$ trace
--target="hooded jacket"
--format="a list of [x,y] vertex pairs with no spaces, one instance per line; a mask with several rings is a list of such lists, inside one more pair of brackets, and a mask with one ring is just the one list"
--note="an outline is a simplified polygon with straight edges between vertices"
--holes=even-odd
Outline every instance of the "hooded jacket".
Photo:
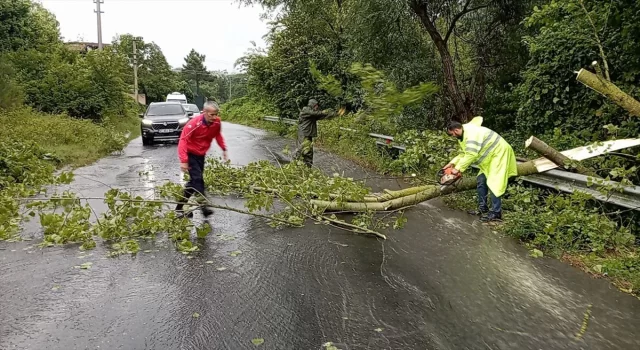
[[509,178],[517,175],[517,164],[514,151],[510,145],[497,133],[485,127],[481,126],[483,119],[482,117],[476,117],[466,124],[463,124],[463,138],[459,142],[462,153],[456,157],[451,161],[457,170],[464,173],[472,164],[476,164],[480,169],[480,174],[484,174],[487,178],[487,184],[492,193],[498,197],[502,196],[506,190]]
[[299,115],[299,120],[298,124],[299,132],[300,136],[307,138],[312,138],[317,137],[317,121],[320,120],[333,117],[336,114],[332,112],[318,111],[314,109],[318,103],[315,99],[310,99],[307,106],[302,109]]

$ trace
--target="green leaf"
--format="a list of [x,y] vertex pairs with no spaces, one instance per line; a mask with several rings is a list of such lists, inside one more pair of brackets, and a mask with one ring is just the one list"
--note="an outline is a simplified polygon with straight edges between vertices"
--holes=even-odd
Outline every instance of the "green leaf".
[[204,263],[208,264],[212,264],[215,262],[213,261],[207,261]]
[[603,266],[599,264],[592,267],[593,271],[599,274],[602,273]]
[[382,332],[383,330],[383,328],[377,328],[373,330],[376,332]]
[[228,269],[225,267],[219,267],[215,269],[218,271],[224,271]]
[[243,253],[241,252],[243,251],[237,250],[232,252],[231,251],[230,256],[235,257]]
[[326,350],[342,350],[338,348],[331,342],[326,342],[328,343],[324,343],[323,346]]
[[200,316],[200,314],[196,312],[194,312],[192,316],[194,318],[199,318]]
[[89,269],[91,268],[93,263],[91,262],[86,262],[80,265],[81,270],[82,269]]
[[544,254],[543,252],[535,248],[531,250],[530,255],[531,256],[535,258],[540,258],[544,256]]
[[263,344],[264,343],[264,339],[262,338],[255,338],[251,341],[255,346],[259,346]]

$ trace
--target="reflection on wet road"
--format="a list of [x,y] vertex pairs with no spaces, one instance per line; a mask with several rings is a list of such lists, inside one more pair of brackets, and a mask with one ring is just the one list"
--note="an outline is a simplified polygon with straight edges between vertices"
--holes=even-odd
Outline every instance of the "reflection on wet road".
[[[0,243],[0,349],[254,349],[253,338],[264,338],[261,349],[320,349],[329,341],[344,350],[365,349],[639,349],[640,301],[615,289],[607,280],[595,280],[558,260],[529,258],[525,249],[509,239],[500,237],[469,217],[432,201],[407,212],[409,221],[403,230],[386,232],[390,239],[385,242],[311,223],[304,228],[274,230],[259,219],[218,210],[212,220],[214,231],[203,243],[202,250],[190,258],[177,253],[165,236],[142,244],[142,251],[134,257],[105,258],[106,248],[99,243],[97,249],[83,254],[75,247],[38,249],[38,225],[26,224],[24,237],[34,236],[34,242]],[[134,140],[123,152],[76,171],[76,180],[69,188],[83,196],[100,196],[111,187],[127,188],[146,193],[167,181],[181,181],[174,144],[142,148],[140,140]],[[281,150],[288,142],[242,126],[224,124],[233,164],[244,164],[259,159],[270,159],[271,153]],[[355,177],[364,177],[364,171],[353,164],[319,151],[316,157],[319,166],[330,171],[339,170]],[[243,201],[231,198],[216,198],[217,202],[241,207]],[[85,262],[94,263],[89,270],[73,268]],[[391,183],[376,182],[371,186],[395,186]],[[93,202],[98,211],[105,209],[99,201]],[[238,250],[243,253],[231,257],[231,252]],[[210,153],[220,156],[217,148]]]

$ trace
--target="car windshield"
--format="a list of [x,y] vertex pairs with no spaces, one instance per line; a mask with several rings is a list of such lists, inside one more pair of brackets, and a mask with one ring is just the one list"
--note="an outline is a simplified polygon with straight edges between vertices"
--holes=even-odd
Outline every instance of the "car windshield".
[[199,108],[194,104],[187,104],[183,105],[187,111],[191,111],[195,113],[199,112]]
[[177,104],[165,104],[161,105],[151,105],[147,112],[147,117],[161,116],[180,115],[185,113],[181,105]]

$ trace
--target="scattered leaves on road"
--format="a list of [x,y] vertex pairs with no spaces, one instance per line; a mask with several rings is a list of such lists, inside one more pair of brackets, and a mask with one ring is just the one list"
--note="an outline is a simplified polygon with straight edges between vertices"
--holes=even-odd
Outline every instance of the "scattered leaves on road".
[[326,342],[328,343],[323,344],[323,347],[327,350],[343,350],[338,348],[331,342]]
[[205,222],[196,228],[196,233],[198,238],[206,238],[207,235],[212,232],[212,228],[210,224],[206,222]]
[[193,313],[192,317],[195,318],[199,318],[200,316],[200,314],[196,312],[194,313]]
[[231,251],[230,256],[235,257],[243,253],[241,252],[243,251],[237,250],[232,252]]
[[537,249],[533,249],[532,251],[531,249],[530,256],[531,256],[535,258],[540,258],[544,256],[544,253],[541,251]]
[[81,269],[90,269],[93,263],[91,262],[86,262],[82,264],[74,266],[74,268]]
[[262,338],[255,338],[251,341],[255,346],[259,346],[263,344],[264,343],[264,339]]

